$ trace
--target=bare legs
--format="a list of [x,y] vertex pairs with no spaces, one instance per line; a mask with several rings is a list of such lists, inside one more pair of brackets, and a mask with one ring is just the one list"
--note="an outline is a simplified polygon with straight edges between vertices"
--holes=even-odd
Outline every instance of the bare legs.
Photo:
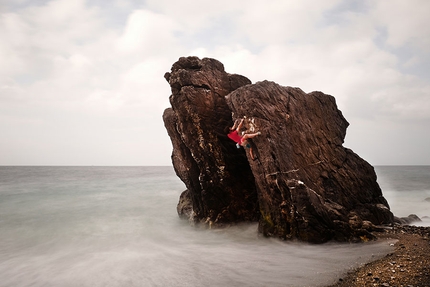
[[245,135],[241,138],[244,139],[241,141],[246,141],[247,139],[254,138],[254,137],[259,135],[262,133],[260,132],[256,132],[258,133],[244,134]]
[[248,142],[247,140],[251,138],[253,138],[261,134],[261,132],[256,132],[258,133],[246,134],[242,137],[242,146],[245,148],[249,147],[250,155],[251,159],[254,160],[254,158],[253,151],[251,146]]

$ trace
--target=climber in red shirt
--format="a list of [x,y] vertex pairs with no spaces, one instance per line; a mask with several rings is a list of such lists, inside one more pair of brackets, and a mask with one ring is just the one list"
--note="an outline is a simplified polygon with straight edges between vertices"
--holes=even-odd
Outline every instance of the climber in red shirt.
[[261,134],[260,132],[254,133],[243,133],[239,130],[242,128],[244,119],[239,120],[238,118],[234,123],[233,127],[230,128],[230,132],[228,133],[228,137],[237,143],[238,149],[240,145],[246,148],[249,148],[250,152],[250,156],[254,161],[254,157],[251,146],[247,140]]

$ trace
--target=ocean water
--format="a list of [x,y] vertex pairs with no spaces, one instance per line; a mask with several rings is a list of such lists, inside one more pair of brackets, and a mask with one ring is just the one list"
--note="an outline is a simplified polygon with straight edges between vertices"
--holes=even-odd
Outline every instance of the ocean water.
[[424,226],[430,226],[430,166],[376,166],[375,168],[378,178],[378,182],[390,206],[391,211],[398,217],[406,217],[411,214],[416,214],[423,221],[413,223],[413,225]]
[[[245,224],[218,230],[194,227],[177,217],[176,204],[184,186],[171,167],[0,167],[0,286],[323,286],[335,282],[348,270],[390,252],[392,248],[389,241],[360,244],[334,244],[312,245],[265,238],[257,235],[257,224]],[[406,216],[413,212],[419,216],[425,216],[430,204],[425,198],[430,197],[430,167],[377,167],[378,180],[396,215]]]

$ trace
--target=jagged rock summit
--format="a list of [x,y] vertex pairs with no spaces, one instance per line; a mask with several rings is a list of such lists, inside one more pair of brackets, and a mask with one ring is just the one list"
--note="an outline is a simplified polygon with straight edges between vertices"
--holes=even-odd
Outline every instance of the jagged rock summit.
[[[181,196],[178,206],[178,214],[195,222],[203,222],[211,226],[221,226],[225,224],[247,221],[259,221],[259,231],[266,236],[320,243],[330,240],[351,241],[373,238],[369,231],[377,225],[393,223],[393,216],[378,184],[375,172],[371,165],[343,145],[348,123],[336,106],[335,98],[320,92],[305,93],[301,89],[281,86],[273,82],[264,81],[253,84],[244,76],[226,73],[221,62],[211,58],[183,57],[173,64],[171,72],[164,74],[172,89],[170,100],[172,107],[165,110],[163,118],[173,146],[172,160],[176,172],[187,188]],[[245,133],[262,133],[248,141],[248,147],[237,148],[235,143],[226,136],[235,119],[244,119],[243,129]]]

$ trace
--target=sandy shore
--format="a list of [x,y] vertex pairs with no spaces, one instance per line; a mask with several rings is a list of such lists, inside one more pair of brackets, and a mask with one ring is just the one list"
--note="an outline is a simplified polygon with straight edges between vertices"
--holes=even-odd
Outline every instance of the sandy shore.
[[402,226],[398,226],[393,229],[388,230],[375,234],[380,238],[390,238],[399,240],[395,244],[395,248],[393,252],[388,254],[382,258],[364,265],[355,270],[350,271],[345,277],[339,278],[338,282],[327,287],[361,287],[365,286],[402,287],[415,287],[430,286],[430,227]]

